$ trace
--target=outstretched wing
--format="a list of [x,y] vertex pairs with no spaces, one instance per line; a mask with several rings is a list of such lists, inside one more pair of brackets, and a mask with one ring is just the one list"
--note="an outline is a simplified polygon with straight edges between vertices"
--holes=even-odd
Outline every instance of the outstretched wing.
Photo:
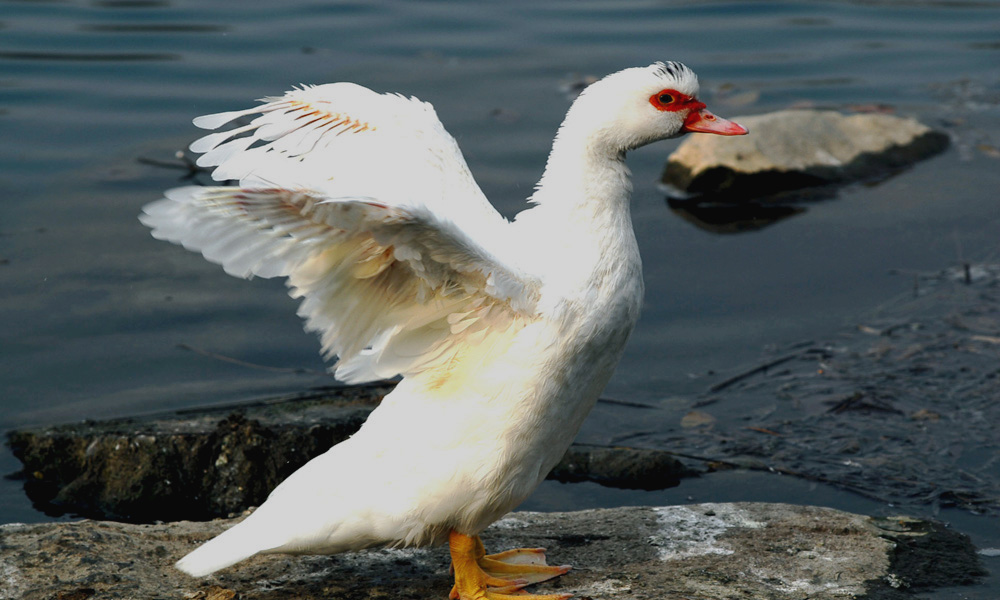
[[424,207],[465,227],[503,221],[476,183],[454,138],[444,129],[431,104],[394,94],[380,94],[355,84],[344,82],[299,88],[251,109],[198,117],[193,123],[202,128],[216,129],[231,121],[260,113],[250,123],[206,136],[192,143],[191,150],[202,154],[196,164],[215,167],[212,177],[218,181],[238,180],[242,187],[309,189],[330,197],[375,198],[388,205]]
[[[304,298],[298,313],[306,319],[306,328],[319,332],[326,357],[339,356],[335,376],[347,382],[358,382],[417,373],[454,360],[464,347],[523,324],[534,317],[539,283],[501,255],[509,224],[486,202],[456,146],[428,105],[397,96],[380,95],[351,84],[334,84],[294,91],[257,109],[199,118],[196,124],[214,127],[251,112],[264,113],[248,125],[200,139],[191,148],[205,153],[198,163],[217,166],[215,178],[240,180],[240,187],[185,187],[168,191],[165,198],[146,206],[140,220],[153,229],[153,235],[199,252],[234,276],[287,277],[292,296]],[[371,164],[394,156],[399,162]]]

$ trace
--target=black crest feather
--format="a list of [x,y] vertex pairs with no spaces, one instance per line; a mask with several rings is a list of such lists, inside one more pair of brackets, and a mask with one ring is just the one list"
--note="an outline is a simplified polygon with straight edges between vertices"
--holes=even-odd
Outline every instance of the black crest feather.
[[676,79],[680,78],[685,73],[691,73],[690,69],[682,63],[673,61],[672,61],[654,63],[655,70],[658,75],[664,76],[668,75]]

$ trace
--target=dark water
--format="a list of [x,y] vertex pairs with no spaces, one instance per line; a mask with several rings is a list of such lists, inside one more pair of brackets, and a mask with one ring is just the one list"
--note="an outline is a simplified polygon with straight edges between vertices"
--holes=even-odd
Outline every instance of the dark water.
[[[429,100],[460,144],[480,185],[505,215],[515,214],[540,174],[552,136],[570,102],[562,87],[578,78],[663,59],[683,60],[700,74],[705,101],[720,115],[754,114],[794,106],[889,109],[947,131],[955,142],[949,151],[877,186],[855,186],[767,229],[727,236],[699,229],[669,210],[655,184],[672,143],[645,148],[630,157],[636,188],[633,211],[647,279],[646,312],[606,395],[673,408],[705,388],[709,372],[736,371],[760,357],[767,347],[830,335],[872,307],[909,289],[910,279],[891,273],[942,269],[965,259],[996,262],[1000,253],[1000,2],[610,2],[281,2],[263,7],[212,1],[0,1],[0,428],[117,416],[242,399],[326,384],[315,338],[304,333],[280,282],[235,280],[197,256],[152,239],[135,218],[143,204],[184,181],[185,172],[138,161],[167,161],[200,134],[189,122],[196,115],[248,106],[253,99],[282,92],[295,84],[345,80]],[[761,483],[757,474],[747,481],[712,477],[661,495],[635,495],[547,484],[531,506],[550,508],[695,500],[784,499],[870,512],[884,509],[844,494],[778,477]],[[16,482],[0,482],[0,522],[46,520],[25,501]],[[586,424],[582,439],[598,439],[638,424],[606,407]],[[1000,546],[996,522],[960,514],[944,516],[988,547]],[[179,348],[180,344],[273,369],[249,368]],[[0,472],[13,472],[18,463],[4,450]],[[983,597],[967,590],[939,597]]]

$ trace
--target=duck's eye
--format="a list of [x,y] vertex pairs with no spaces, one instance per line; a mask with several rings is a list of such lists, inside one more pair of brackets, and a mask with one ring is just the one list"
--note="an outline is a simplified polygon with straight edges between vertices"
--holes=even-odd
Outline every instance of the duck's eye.
[[675,90],[667,88],[668,89],[662,89],[649,97],[649,101],[658,111],[677,111],[682,110],[687,106],[688,96]]

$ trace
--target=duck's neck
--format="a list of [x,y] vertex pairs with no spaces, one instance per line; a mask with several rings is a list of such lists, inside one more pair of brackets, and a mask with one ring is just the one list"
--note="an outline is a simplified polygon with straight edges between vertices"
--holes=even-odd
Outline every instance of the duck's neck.
[[621,292],[641,296],[641,262],[630,216],[631,181],[622,151],[609,151],[607,146],[591,136],[580,135],[564,124],[554,143],[544,174],[530,200],[535,206],[519,214],[514,224],[518,243],[517,251],[526,269],[542,274],[552,290],[559,290],[552,298],[591,294],[595,290],[626,290]]
[[614,233],[609,230],[631,229],[629,205],[632,190],[630,172],[624,162],[625,152],[607,143],[602,135],[573,126],[571,115],[563,125],[555,139],[544,173],[530,201],[538,205],[524,214],[550,221],[554,227],[561,223],[569,232]]

